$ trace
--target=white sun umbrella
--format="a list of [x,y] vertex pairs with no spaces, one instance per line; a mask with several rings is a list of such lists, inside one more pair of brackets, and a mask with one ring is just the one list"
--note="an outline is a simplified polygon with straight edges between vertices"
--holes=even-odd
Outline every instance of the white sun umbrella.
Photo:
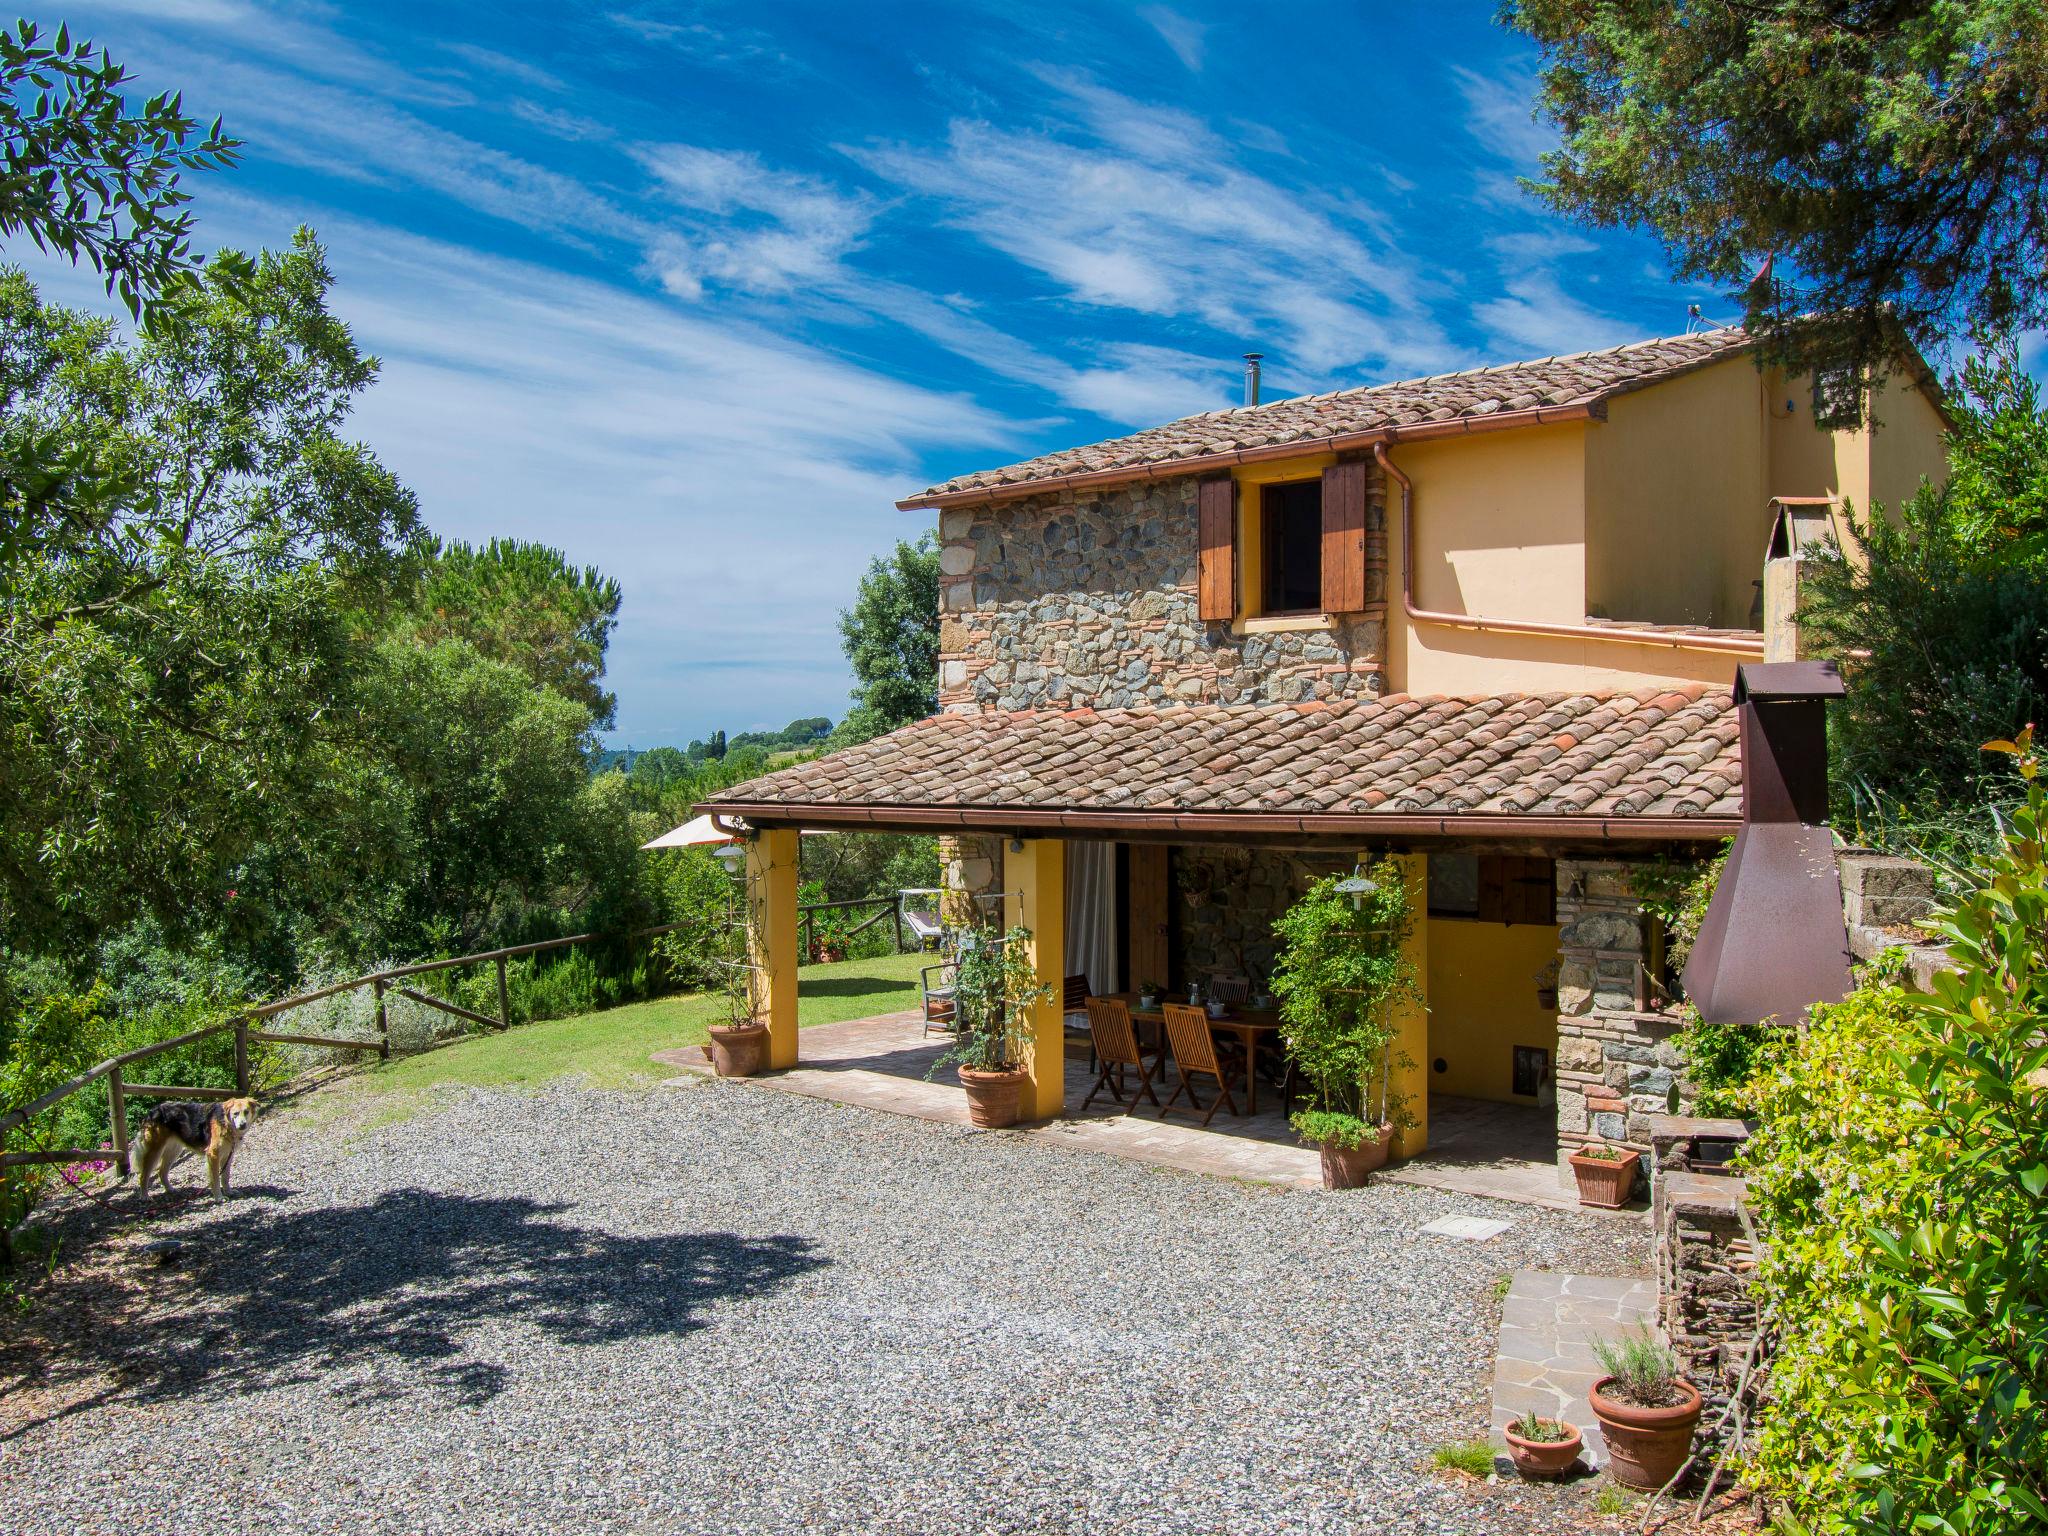
[[[643,850],[649,850],[725,844],[735,840],[719,828],[709,814],[698,816],[642,845]],[[824,835],[825,829],[804,829],[804,836]]]

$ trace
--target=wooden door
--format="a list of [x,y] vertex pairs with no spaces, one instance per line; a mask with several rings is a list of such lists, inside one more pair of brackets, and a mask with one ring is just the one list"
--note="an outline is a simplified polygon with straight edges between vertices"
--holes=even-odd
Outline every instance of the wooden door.
[[1149,981],[1164,986],[1170,984],[1168,947],[1169,847],[1165,844],[1129,844],[1128,933],[1129,970],[1123,983],[1133,990]]

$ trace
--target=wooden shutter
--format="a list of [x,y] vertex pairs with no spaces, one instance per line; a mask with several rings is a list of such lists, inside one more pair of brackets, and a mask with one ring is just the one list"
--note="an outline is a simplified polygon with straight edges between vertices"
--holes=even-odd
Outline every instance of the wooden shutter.
[[1366,607],[1366,515],[1367,465],[1361,460],[1333,464],[1322,476],[1321,606],[1325,614],[1356,613]]
[[1202,481],[1198,488],[1198,603],[1200,619],[1229,621],[1235,615],[1234,593],[1236,574],[1235,543],[1235,483],[1230,477]]
[[1479,917],[1482,921],[1509,924],[1551,925],[1555,923],[1555,867],[1549,858],[1496,855],[1482,855],[1479,861]]

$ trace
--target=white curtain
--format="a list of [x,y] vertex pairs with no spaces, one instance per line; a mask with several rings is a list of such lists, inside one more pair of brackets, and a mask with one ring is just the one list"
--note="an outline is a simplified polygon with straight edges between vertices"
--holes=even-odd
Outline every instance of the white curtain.
[[1070,841],[1066,850],[1066,968],[1069,975],[1087,974],[1091,993],[1106,994],[1118,990],[1116,955],[1115,843]]

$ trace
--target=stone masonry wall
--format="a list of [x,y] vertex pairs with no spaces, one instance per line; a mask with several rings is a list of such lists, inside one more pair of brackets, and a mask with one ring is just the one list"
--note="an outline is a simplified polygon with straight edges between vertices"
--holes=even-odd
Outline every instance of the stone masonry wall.
[[985,508],[942,511],[940,708],[949,711],[1144,707],[1190,703],[1280,703],[1377,695],[1384,686],[1385,521],[1383,480],[1374,466],[1368,491],[1368,610],[1329,629],[1236,636],[1229,623],[1198,619],[1196,477],[1096,490],[1068,490]]
[[1213,975],[1244,975],[1262,985],[1270,982],[1278,946],[1271,926],[1315,878],[1350,866],[1336,857],[1219,845],[1184,845],[1173,851],[1182,972],[1206,987]]
[[[963,926],[972,924],[978,916],[991,921],[998,917],[993,904],[983,904],[978,912],[971,898],[999,892],[1003,864],[1003,842],[997,835],[962,834],[937,838],[937,848],[943,873],[945,921]],[[1002,927],[1015,920],[1015,912],[1000,914]]]
[[[1702,1135],[1738,1144],[1748,1135],[1742,1122],[1658,1115],[1651,1126],[1655,1168],[1654,1226],[1656,1234],[1660,1325],[1684,1372],[1706,1400],[1701,1427],[1709,1445],[1719,1447],[1716,1425],[1727,1402],[1739,1386],[1758,1328],[1758,1306],[1753,1283],[1757,1260],[1745,1214],[1747,1182],[1721,1169],[1693,1167],[1687,1153],[1693,1137]],[[1763,1384],[1760,1365],[1747,1383],[1752,1406]]]
[[1560,940],[1557,1103],[1560,1176],[1568,1186],[1573,1180],[1565,1158],[1588,1142],[1607,1142],[1649,1152],[1649,1118],[1667,1112],[1675,1083],[1682,1099],[1689,1096],[1681,1077],[1682,1058],[1675,1037],[1681,1025],[1676,1015],[1638,1009],[1637,977],[1645,955],[1644,925],[1627,864],[1613,861],[1559,859],[1556,868]]

